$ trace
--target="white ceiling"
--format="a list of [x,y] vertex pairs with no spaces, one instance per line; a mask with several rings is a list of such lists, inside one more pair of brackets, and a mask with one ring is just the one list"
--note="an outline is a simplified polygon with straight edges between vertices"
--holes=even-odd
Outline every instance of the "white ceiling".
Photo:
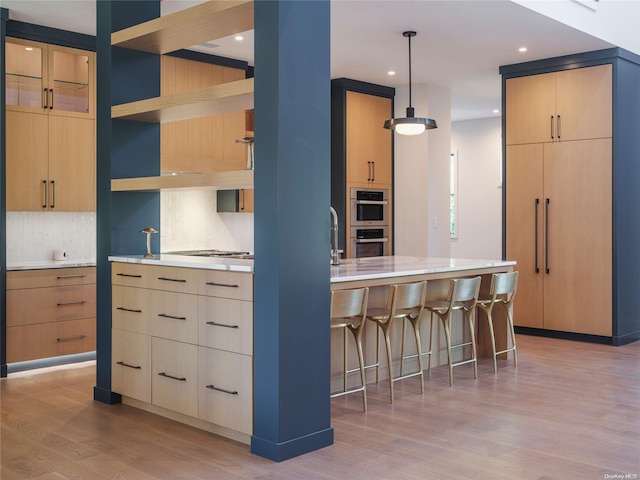
[[[461,120],[494,116],[493,110],[501,107],[498,66],[612,47],[613,45],[543,16],[507,0],[331,0],[331,66],[332,78],[345,77],[395,87],[408,86],[408,44],[401,32],[414,29],[418,34],[412,41],[412,81],[414,85],[428,83],[451,88],[452,98],[452,120]],[[10,19],[95,35],[95,2],[91,0],[0,0],[0,6],[10,9]],[[216,40],[214,49],[193,48],[214,54],[253,62],[253,32],[246,32],[242,44],[231,38]],[[196,4],[203,0],[164,0],[161,5],[163,14]],[[529,49],[525,54],[517,51],[522,45]],[[397,72],[395,76],[388,76],[389,69]]]

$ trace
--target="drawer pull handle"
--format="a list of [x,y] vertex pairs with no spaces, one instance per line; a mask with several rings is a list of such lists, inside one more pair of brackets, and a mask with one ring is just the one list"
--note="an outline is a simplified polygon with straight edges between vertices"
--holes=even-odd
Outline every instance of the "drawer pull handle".
[[232,395],[238,395],[238,391],[232,391],[220,388],[213,385],[206,385],[206,388],[217,391],[225,393]]
[[142,310],[136,309],[131,309],[123,307],[116,307],[117,310],[119,310],[134,313],[142,313]]
[[135,278],[142,278],[142,275],[136,274],[132,274],[118,273],[115,275],[119,276]]
[[186,280],[184,279],[175,279],[163,277],[158,277],[158,280],[169,281],[173,282],[186,283]]
[[141,366],[139,366],[131,365],[121,361],[118,361],[117,364],[123,366],[134,369],[141,369]]
[[62,337],[57,338],[57,341],[60,342],[76,340],[81,340],[87,337],[86,335],[76,335],[78,336]]
[[213,286],[226,287],[233,288],[237,288],[240,286],[236,284],[225,284],[213,282],[206,282],[206,285]]
[[77,301],[67,302],[57,303],[58,308],[59,307],[64,306],[78,305],[87,303],[86,301],[80,300],[82,301]]
[[157,375],[172,379],[180,381],[186,381],[186,378],[184,377],[178,377],[167,374],[165,372],[161,372]]
[[239,328],[239,326],[238,325],[234,325],[218,323],[211,321],[205,323],[208,324],[206,325],[225,327],[226,328]]
[[79,278],[83,278],[87,275],[68,275],[64,276],[57,276],[58,281],[59,280],[64,279]]
[[182,317],[174,316],[166,314],[158,314],[157,316],[159,317],[172,319],[179,320],[184,320],[188,319],[186,317]]

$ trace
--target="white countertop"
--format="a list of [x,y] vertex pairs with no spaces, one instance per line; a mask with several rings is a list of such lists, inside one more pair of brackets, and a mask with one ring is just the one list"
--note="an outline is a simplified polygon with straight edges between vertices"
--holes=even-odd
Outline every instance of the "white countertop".
[[88,267],[96,266],[96,259],[68,259],[63,261],[49,260],[28,261],[12,262],[7,262],[7,271],[26,270],[35,270],[42,269],[63,268]]
[[166,254],[159,254],[152,258],[145,258],[141,255],[109,256],[108,260],[113,262],[136,263],[154,265],[207,269],[222,270],[253,273],[254,269],[254,264],[253,260],[247,259],[238,259],[222,257],[205,257],[189,256]]
[[506,260],[467,259],[451,258],[396,256],[386,256],[382,257],[370,257],[355,259],[342,259],[340,265],[331,267],[331,283],[340,282],[375,279],[409,275],[418,275],[445,272],[453,272],[485,268],[513,266],[517,262]]
[[[486,268],[514,266],[517,262],[508,260],[444,258],[430,257],[395,256],[371,257],[355,259],[342,259],[340,266],[331,266],[331,283],[340,282],[375,279],[411,275],[419,275],[443,272],[453,272]],[[109,261],[193,268],[212,269],[254,273],[254,261],[249,259],[238,259],[219,257],[197,257],[167,254],[161,254],[151,258],[145,258],[141,255],[121,256],[108,256]]]

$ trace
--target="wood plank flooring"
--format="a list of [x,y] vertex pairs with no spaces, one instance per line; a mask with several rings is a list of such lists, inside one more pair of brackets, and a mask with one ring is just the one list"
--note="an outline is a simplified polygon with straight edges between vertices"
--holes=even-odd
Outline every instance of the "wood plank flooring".
[[511,359],[499,361],[499,373],[494,376],[489,358],[480,360],[478,381],[473,379],[471,364],[454,369],[455,385],[449,388],[447,367],[437,367],[425,376],[425,396],[421,396],[416,378],[396,383],[396,403],[389,404],[387,384],[369,385],[369,412],[361,412],[361,396],[353,395],[332,399],[332,423],[335,430],[335,445],[278,464],[250,454],[248,447],[124,405],[109,406],[91,400],[96,373],[93,365],[11,375],[1,382],[0,479],[5,480],[25,479],[54,480],[250,479],[296,480],[319,479],[361,480],[500,479],[640,479],[640,341],[622,348],[519,335],[518,339],[519,365],[514,367]]

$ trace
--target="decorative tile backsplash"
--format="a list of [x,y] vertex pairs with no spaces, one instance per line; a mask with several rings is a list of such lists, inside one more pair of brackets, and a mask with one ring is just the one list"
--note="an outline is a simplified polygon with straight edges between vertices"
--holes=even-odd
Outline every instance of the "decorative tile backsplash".
[[215,249],[254,252],[254,215],[250,213],[216,213],[217,199],[216,190],[194,190],[193,191],[161,192],[161,226],[160,231],[162,251],[202,249]]
[[96,212],[7,212],[7,262],[53,260],[55,250],[66,250],[69,260],[80,259],[94,259],[96,255]]

